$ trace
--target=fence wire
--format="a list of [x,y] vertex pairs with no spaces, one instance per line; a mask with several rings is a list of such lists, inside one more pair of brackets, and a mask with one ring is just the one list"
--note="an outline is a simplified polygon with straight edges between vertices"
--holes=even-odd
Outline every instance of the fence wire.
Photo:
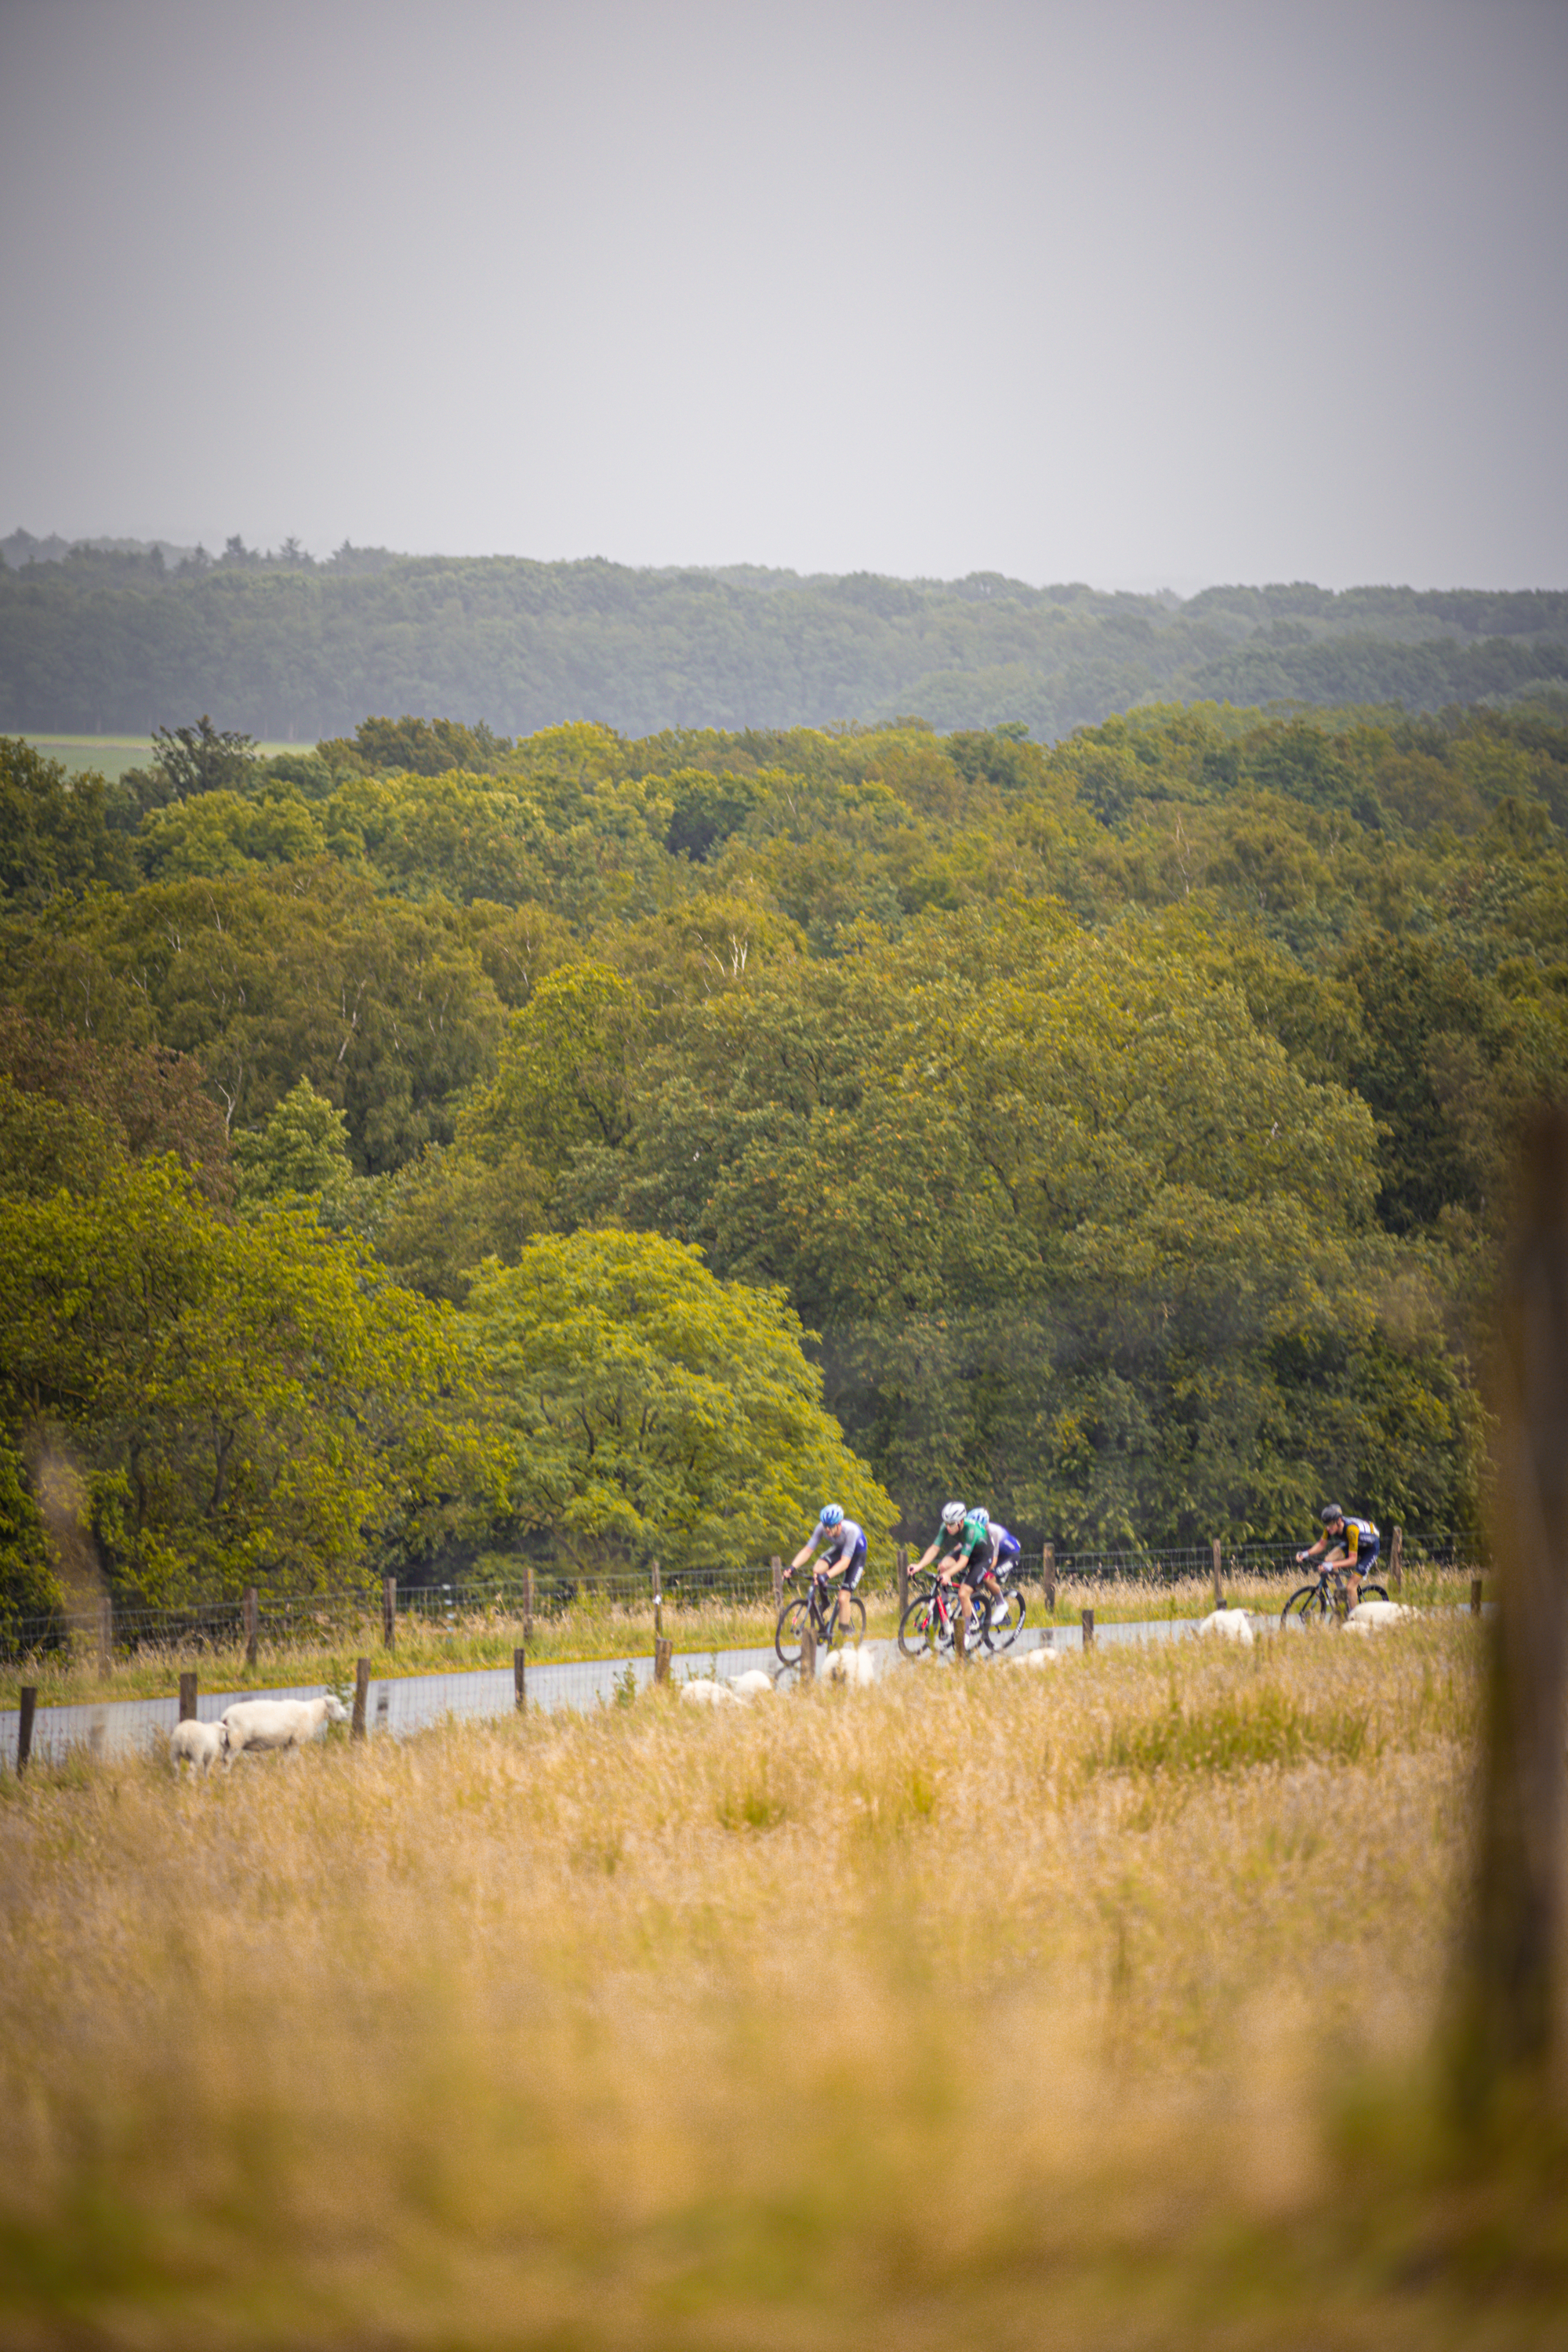
[[[63,1651],[124,1660],[148,1650],[214,1653],[231,1651],[247,1641],[253,1626],[243,1596],[182,1606],[156,1607],[106,1601],[91,1610],[61,1609],[33,1614],[0,1612],[0,1662],[10,1664]],[[393,1620],[438,1629],[559,1621],[585,1602],[640,1613],[651,1607],[655,1593],[648,1571],[609,1574],[515,1573],[425,1586],[396,1584]],[[255,1638],[269,1647],[381,1640],[385,1620],[383,1592],[364,1589],[292,1594],[257,1589],[254,1605]],[[1213,1545],[1026,1552],[1017,1570],[1028,1581],[1161,1585],[1209,1578],[1213,1568]],[[661,1578],[662,1607],[673,1615],[716,1601],[751,1608],[773,1601],[772,1568],[736,1569],[693,1568]],[[1443,1534],[1405,1537],[1404,1563],[1409,1570],[1483,1567],[1474,1538]],[[1295,1572],[1295,1547],[1282,1543],[1222,1547],[1222,1574],[1279,1580]],[[861,1591],[885,1595],[897,1589],[896,1576],[885,1570],[866,1577]]]

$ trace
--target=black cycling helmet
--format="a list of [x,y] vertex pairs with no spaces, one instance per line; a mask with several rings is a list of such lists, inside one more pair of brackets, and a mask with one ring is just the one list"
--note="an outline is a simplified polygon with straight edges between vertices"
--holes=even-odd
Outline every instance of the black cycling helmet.
[[1331,1526],[1344,1519],[1343,1509],[1337,1504],[1331,1504],[1322,1509],[1321,1516],[1322,1523],[1326,1526]]

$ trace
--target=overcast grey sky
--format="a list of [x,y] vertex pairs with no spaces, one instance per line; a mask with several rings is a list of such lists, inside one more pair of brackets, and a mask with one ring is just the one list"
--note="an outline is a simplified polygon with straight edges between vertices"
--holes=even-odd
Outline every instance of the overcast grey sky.
[[344,539],[416,550],[956,575],[975,569],[1130,588],[1287,578],[1511,586],[1564,585],[1568,488],[1568,6],[1561,0],[992,0],[703,5],[703,0],[0,0],[0,528],[274,543],[291,531],[320,552]]

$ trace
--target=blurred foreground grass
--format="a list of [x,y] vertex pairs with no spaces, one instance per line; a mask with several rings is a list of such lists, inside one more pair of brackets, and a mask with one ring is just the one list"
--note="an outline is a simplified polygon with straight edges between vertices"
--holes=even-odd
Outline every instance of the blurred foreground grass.
[[[0,1706],[15,1706],[23,1683],[37,1687],[40,1706],[173,1696],[183,1669],[196,1667],[204,1691],[226,1691],[353,1682],[356,1656],[368,1654],[376,1675],[406,1675],[510,1665],[514,1650],[524,1643],[523,1620],[506,1607],[455,1614],[450,1623],[407,1610],[399,1615],[395,1650],[382,1647],[380,1615],[368,1615],[357,1625],[324,1623],[285,1641],[261,1636],[255,1668],[247,1666],[244,1644],[148,1644],[111,1661],[108,1675],[100,1673],[95,1636],[82,1635],[73,1646],[0,1665]],[[1215,1604],[1207,1578],[1164,1580],[1063,1580],[1051,1611],[1038,1584],[1024,1585],[1030,1624],[1077,1625],[1085,1608],[1094,1609],[1098,1623],[1204,1616]],[[652,1654],[654,1629],[651,1601],[629,1606],[589,1594],[554,1613],[536,1616],[526,1645],[531,1664]],[[721,1650],[772,1646],[777,1617],[771,1601],[714,1600],[664,1606],[664,1626],[679,1655],[701,1660]],[[1407,1570],[1403,1598],[1420,1607],[1458,1607],[1469,1598],[1469,1570]],[[1289,1580],[1229,1577],[1225,1587],[1226,1602],[1275,1617],[1303,1572]],[[899,1627],[896,1594],[865,1590],[868,1638],[891,1638]]]
[[0,2335],[7,2345],[827,2347],[882,2345],[1338,2347],[1559,2344],[1568,2309],[1568,2222],[1560,2149],[1522,2139],[1490,2167],[1446,2135],[1426,2073],[1468,1856],[1480,1636],[1451,1619],[1383,1637],[1107,1650],[1042,1671],[902,1669],[868,1694],[816,1690],[715,1716],[658,1693],[590,1717],[536,1716],[243,1763],[225,1779],[176,1784],[157,1763],[79,1763],[0,1788]]

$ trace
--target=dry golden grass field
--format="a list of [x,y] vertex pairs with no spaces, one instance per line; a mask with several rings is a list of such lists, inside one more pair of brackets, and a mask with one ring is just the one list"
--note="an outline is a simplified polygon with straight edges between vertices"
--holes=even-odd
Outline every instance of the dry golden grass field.
[[246,1761],[211,1782],[175,1781],[160,1761],[81,1763],[0,1781],[0,2330],[6,2346],[615,2347],[1257,2347],[1558,2346],[1568,2339],[1568,2170],[1538,2134],[1482,2157],[1448,2131],[1433,2060],[1468,1872],[1481,1628],[1447,1618],[1363,1642],[1332,1632],[1259,1643],[1110,1648],[1044,1669],[900,1670],[868,1693],[818,1689],[713,1714],[660,1692],[589,1717],[540,1717]]

